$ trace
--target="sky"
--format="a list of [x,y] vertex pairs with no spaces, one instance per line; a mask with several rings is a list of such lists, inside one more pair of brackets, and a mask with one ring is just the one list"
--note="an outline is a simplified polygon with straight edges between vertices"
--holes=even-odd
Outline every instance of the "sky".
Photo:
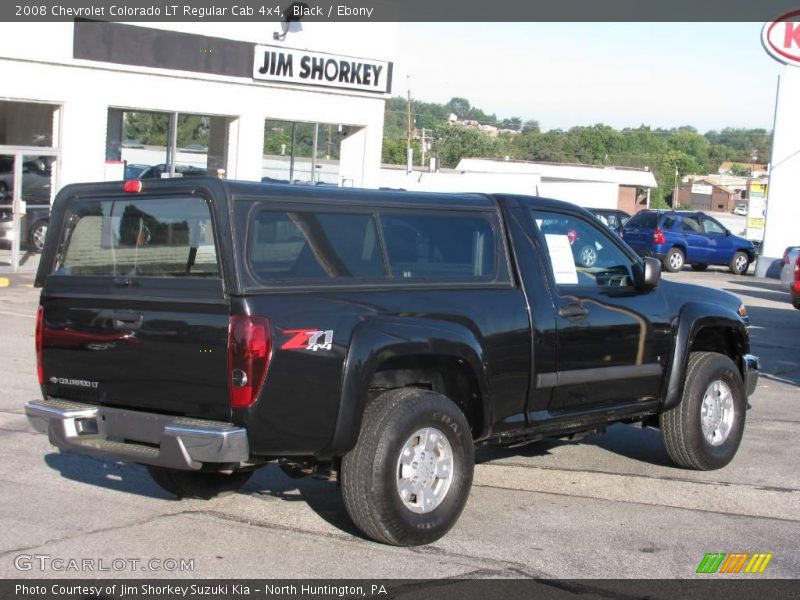
[[473,106],[501,118],[516,116],[539,121],[542,130],[604,123],[617,128],[645,125],[668,128],[690,124],[701,132],[725,127],[772,128],[778,76],[785,67],[771,58],[761,46],[761,23],[403,23],[399,25],[392,94],[405,96],[409,86],[414,100],[445,103],[455,96],[467,98]]

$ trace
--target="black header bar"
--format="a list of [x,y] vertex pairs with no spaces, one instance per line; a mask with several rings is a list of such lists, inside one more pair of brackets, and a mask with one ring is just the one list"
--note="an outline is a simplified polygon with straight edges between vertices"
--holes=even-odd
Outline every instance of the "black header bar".
[[[301,14],[294,14],[295,19],[320,22],[623,22],[726,22],[767,22],[800,7],[799,0],[479,0],[307,0]],[[217,0],[8,0],[0,3],[0,21],[70,21],[76,18],[133,22],[178,21],[279,22],[293,3],[289,0]]]

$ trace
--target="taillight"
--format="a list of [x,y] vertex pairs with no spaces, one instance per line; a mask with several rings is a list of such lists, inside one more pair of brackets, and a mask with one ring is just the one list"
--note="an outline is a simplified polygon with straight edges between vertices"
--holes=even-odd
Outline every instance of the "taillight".
[[262,317],[243,316],[230,316],[229,325],[228,358],[230,404],[232,408],[245,408],[251,406],[257,398],[263,385],[271,357],[272,343],[269,321]]
[[657,244],[661,244],[665,243],[665,238],[664,233],[661,229],[657,228],[656,228],[653,233],[653,243]]
[[43,306],[38,306],[35,334],[35,345],[37,364],[37,372],[39,384],[43,385],[44,381],[42,359],[42,346],[43,324]]
[[800,254],[795,263],[794,272],[793,290],[800,293]]

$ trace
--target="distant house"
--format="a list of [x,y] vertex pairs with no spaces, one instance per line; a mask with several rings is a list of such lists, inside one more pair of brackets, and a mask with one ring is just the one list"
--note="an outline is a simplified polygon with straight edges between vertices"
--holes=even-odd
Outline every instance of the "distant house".
[[733,175],[735,170],[740,172],[747,171],[751,177],[759,178],[768,175],[768,165],[753,163],[741,162],[725,161],[719,166],[718,173],[721,175]]
[[695,210],[718,212],[731,212],[743,198],[743,192],[746,186],[746,181],[740,185],[732,180],[729,185],[723,185],[719,177],[710,176],[697,178],[678,186],[677,202],[673,202],[673,207],[684,206],[690,206]]

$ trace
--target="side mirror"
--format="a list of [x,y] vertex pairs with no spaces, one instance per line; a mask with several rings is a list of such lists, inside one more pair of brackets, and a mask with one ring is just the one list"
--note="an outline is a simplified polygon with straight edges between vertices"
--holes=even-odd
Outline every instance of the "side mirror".
[[725,236],[727,237],[732,235],[732,232],[728,229],[726,229],[725,232]]
[[661,276],[661,261],[651,257],[646,257],[644,260],[644,271],[640,287],[649,289],[657,287]]

